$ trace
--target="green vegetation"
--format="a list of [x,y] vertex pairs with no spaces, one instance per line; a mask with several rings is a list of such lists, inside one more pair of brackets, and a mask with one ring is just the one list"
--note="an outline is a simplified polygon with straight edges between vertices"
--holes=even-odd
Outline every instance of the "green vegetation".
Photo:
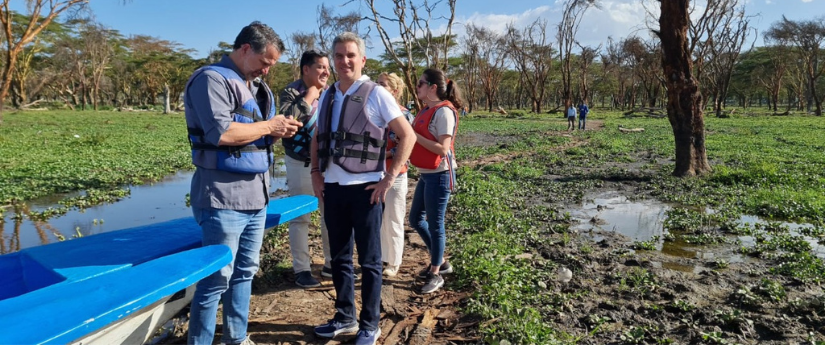
[[[806,292],[820,290],[825,274],[825,263],[812,251],[811,238],[822,242],[825,236],[825,168],[823,120],[815,117],[708,119],[708,149],[715,171],[707,177],[683,179],[671,178],[673,139],[668,122],[661,119],[628,119],[596,111],[591,119],[605,122],[602,129],[567,133],[562,119],[528,115],[517,118],[472,115],[463,120],[457,144],[459,188],[449,205],[448,251],[458,270],[448,281],[450,289],[471,291],[462,312],[479,319],[479,331],[486,343],[542,344],[587,342],[600,343],[720,343],[757,335],[753,325],[765,321],[753,313],[780,309],[789,316],[781,318],[817,341],[822,339],[813,310],[822,315],[823,298]],[[177,170],[191,168],[182,116],[145,113],[7,113],[0,131],[0,200],[5,203],[60,193],[86,191],[80,199],[65,199],[66,208],[121,197],[125,185],[158,179]],[[593,190],[621,188],[632,191],[630,198],[654,198],[674,204],[665,224],[664,241],[688,242],[697,247],[729,244],[735,236],[750,236],[753,243],[737,244],[739,251],[759,261],[757,267],[717,258],[709,263],[716,269],[699,280],[734,277],[710,304],[689,291],[705,291],[659,273],[661,269],[646,265],[645,257],[656,254],[657,239],[633,244],[614,240],[597,243],[571,229],[570,209],[580,205],[585,194]],[[275,279],[285,270],[283,251],[273,250],[285,244],[285,226],[268,234],[261,269]],[[776,220],[766,224],[738,224],[741,214],[750,214]],[[791,219],[813,224],[793,231],[777,221]],[[573,271],[573,280],[564,283],[556,278],[559,266]],[[644,133],[623,133],[616,130],[617,126],[646,128]],[[638,315],[649,322],[640,322],[622,315]],[[675,329],[693,329],[688,333],[671,333]]]
[[[727,244],[729,234],[766,233],[765,242],[744,251],[784,250],[768,259],[769,275],[752,288],[759,303],[778,302],[787,297],[780,280],[786,276],[817,284],[825,274],[825,265],[802,243],[774,225],[740,225],[735,222],[741,214],[752,214],[771,219],[790,219],[822,224],[825,220],[825,158],[821,150],[825,147],[824,120],[814,117],[707,119],[709,156],[715,172],[702,178],[677,179],[668,175],[673,169],[673,134],[668,121],[660,119],[628,119],[600,114],[604,130],[566,133],[562,119],[532,116],[506,118],[489,115],[473,116],[463,121],[456,148],[460,161],[483,163],[459,168],[460,192],[450,201],[450,251],[459,268],[453,288],[475,291],[464,311],[492,322],[481,322],[480,330],[488,344],[505,340],[515,343],[572,343],[590,337],[627,343],[671,343],[665,332],[651,325],[636,325],[614,330],[618,335],[599,334],[610,324],[610,318],[589,314],[589,329],[571,329],[553,321],[568,305],[587,306],[586,301],[597,296],[587,287],[566,288],[555,280],[554,270],[560,265],[572,268],[575,276],[592,261],[593,247],[569,231],[570,220],[564,209],[580,204],[585,192],[609,183],[634,185],[637,197],[650,197],[681,205],[668,213],[666,241],[681,240],[696,245]],[[633,298],[655,298],[658,290],[669,283],[644,268],[633,268],[602,279]],[[722,333],[706,327],[694,341],[723,344],[736,337],[734,329],[753,329],[752,321],[733,304],[724,310],[705,309],[723,328]],[[688,322],[691,327],[702,327],[677,315],[695,312],[699,307],[683,299],[675,302],[645,303],[645,313],[662,313],[663,309],[675,311],[674,323]],[[517,254],[540,251],[546,259],[511,260]],[[630,244],[635,249],[645,251],[655,250],[655,240]],[[723,271],[732,270],[735,265],[719,258],[710,264]],[[622,134],[615,127],[645,127],[645,133]],[[812,235],[821,235],[821,225],[803,230]]]
[[[185,131],[185,122],[182,114],[166,115],[144,112],[92,112],[50,111],[46,112],[20,112],[6,114],[0,130],[0,204],[77,191],[88,191],[85,198],[67,200],[66,207],[92,205],[112,199],[110,191],[131,184],[139,184],[156,180],[182,169],[192,169]],[[122,192],[115,192],[114,197],[123,196]]]

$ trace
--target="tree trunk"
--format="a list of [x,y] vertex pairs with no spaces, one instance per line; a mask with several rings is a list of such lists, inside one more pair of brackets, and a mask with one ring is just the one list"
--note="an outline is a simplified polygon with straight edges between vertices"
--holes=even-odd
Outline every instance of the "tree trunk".
[[169,84],[165,82],[164,87],[164,109],[163,114],[167,114],[171,113],[170,104],[170,91]]
[[703,111],[701,107],[703,99],[697,82],[692,73],[692,62],[688,47],[687,31],[689,24],[689,0],[669,0],[661,1],[660,32],[658,33],[661,40],[663,53],[662,62],[667,89],[667,112],[675,138],[675,148],[676,162],[673,175],[678,177],[701,175],[712,171],[706,154]]

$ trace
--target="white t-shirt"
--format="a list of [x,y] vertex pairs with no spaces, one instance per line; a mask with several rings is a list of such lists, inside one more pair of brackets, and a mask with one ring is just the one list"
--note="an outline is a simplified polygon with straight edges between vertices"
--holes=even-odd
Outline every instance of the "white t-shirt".
[[[387,128],[389,122],[403,115],[394,98],[384,87],[375,87],[367,98],[365,111],[372,123],[379,127]],[[353,185],[380,181],[384,176],[384,172],[352,173],[346,171],[335,163],[330,159],[324,175],[326,183],[337,183],[341,185]],[[335,132],[338,128],[342,106],[345,96],[350,95],[356,91],[364,82],[370,80],[369,76],[363,75],[349,87],[345,94],[339,90],[340,82],[335,83],[335,91],[332,109],[331,130]],[[319,99],[323,100],[329,89],[322,93]],[[334,140],[331,144],[334,148]]]
[[[455,113],[448,107],[440,107],[435,113],[428,127],[429,132],[436,138],[435,140],[437,143],[442,135],[449,135],[453,141],[455,140],[454,135],[455,123],[456,125]],[[449,170],[447,159],[442,159],[440,165],[434,169],[428,169],[418,168],[420,173],[435,173]],[[457,168],[454,158],[451,154],[452,164],[453,168]]]

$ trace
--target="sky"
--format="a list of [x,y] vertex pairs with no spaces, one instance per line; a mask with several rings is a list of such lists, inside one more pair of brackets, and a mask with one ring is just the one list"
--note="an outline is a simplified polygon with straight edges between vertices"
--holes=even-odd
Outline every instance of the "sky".
[[[197,58],[205,57],[221,41],[232,42],[241,28],[257,19],[271,26],[284,40],[297,31],[308,32],[316,29],[316,9],[323,3],[333,7],[338,14],[360,11],[365,15],[371,14],[362,0],[303,0],[295,1],[273,0],[134,0],[125,2],[120,0],[90,0],[90,8],[97,21],[127,36],[141,34],[177,42],[184,47],[197,50],[192,55]],[[542,16],[553,28],[559,21],[563,0],[458,0],[456,7],[456,20],[452,31],[461,36],[467,23],[484,26],[502,33],[508,22],[522,28]],[[633,34],[646,38],[644,2],[654,0],[598,0],[600,7],[589,9],[584,16],[576,38],[584,45],[595,46],[607,42],[608,36],[618,40]],[[759,30],[755,45],[763,45],[762,32],[784,15],[790,20],[810,20],[818,16],[825,16],[825,0],[738,0],[746,3],[747,14],[755,16],[750,22]],[[379,36],[374,36],[367,53],[368,57],[376,58],[384,51]],[[375,0],[385,6],[378,8],[380,13],[392,15],[391,0]],[[445,0],[438,7],[441,13],[448,13]],[[442,29],[447,20],[434,20],[436,26]],[[25,1],[16,0],[17,7]],[[412,0],[419,4],[423,0]]]

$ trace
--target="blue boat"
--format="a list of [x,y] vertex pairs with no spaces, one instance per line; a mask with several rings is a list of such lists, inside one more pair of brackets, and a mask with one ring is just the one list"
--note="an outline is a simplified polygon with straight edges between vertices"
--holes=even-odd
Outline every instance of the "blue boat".
[[[152,337],[160,326],[189,304],[196,282],[231,262],[231,252],[227,246],[219,245],[202,247],[201,242],[201,230],[192,217],[90,236],[27,249],[0,256],[0,344],[142,344]],[[270,201],[265,227],[270,228],[317,209],[318,202],[314,196],[303,195]]]

